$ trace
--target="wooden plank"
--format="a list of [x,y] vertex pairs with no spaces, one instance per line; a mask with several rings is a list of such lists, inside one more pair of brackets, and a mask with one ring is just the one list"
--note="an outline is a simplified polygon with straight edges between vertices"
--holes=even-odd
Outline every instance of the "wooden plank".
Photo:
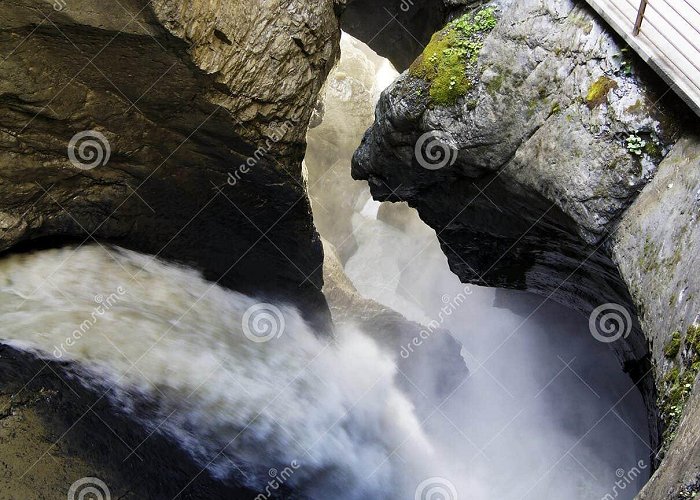
[[[644,61],[648,63],[693,110],[700,116],[700,0],[648,0],[642,13],[640,7],[640,0],[586,0],[594,9],[630,46]],[[639,26],[639,33],[635,36],[635,26]],[[640,11],[643,16],[640,23]]]

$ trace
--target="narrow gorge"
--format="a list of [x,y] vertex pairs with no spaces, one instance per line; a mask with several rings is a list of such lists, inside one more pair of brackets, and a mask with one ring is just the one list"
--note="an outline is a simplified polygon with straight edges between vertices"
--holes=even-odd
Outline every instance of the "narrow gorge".
[[[693,499],[700,493],[700,282],[700,140],[697,115],[585,2],[570,0],[255,0],[192,0],[10,0],[0,4],[0,297],[0,498],[15,499],[451,499]],[[700,6],[679,6],[690,25],[700,20]]]

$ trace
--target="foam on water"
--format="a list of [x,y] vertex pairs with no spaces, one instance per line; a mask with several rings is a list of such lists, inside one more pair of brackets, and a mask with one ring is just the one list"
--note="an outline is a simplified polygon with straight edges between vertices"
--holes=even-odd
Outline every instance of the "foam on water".
[[299,464],[288,484],[318,498],[363,498],[399,495],[399,477],[420,463],[399,463],[390,453],[409,439],[417,457],[430,457],[433,451],[412,410],[412,405],[394,384],[396,365],[368,336],[356,330],[339,330],[336,341],[312,331],[293,308],[277,305],[281,317],[269,316],[267,325],[247,323],[246,328],[276,329],[268,342],[252,341],[243,325],[246,311],[256,311],[259,301],[205,281],[197,272],[129,251],[91,246],[74,250],[69,248],[9,257],[0,263],[0,306],[5,342],[35,353],[44,358],[75,362],[75,376],[84,383],[107,393],[113,402],[149,427],[169,435],[218,477],[236,476],[257,489],[268,481],[270,468],[281,470],[293,463]]

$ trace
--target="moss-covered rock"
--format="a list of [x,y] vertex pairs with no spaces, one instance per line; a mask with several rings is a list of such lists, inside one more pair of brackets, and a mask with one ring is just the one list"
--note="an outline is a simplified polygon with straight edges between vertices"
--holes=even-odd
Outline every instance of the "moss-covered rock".
[[586,102],[589,108],[593,109],[607,101],[607,96],[610,91],[618,87],[618,83],[614,80],[605,76],[601,76],[591,85],[586,97]]
[[679,353],[683,354],[680,360],[675,360],[673,366],[666,374],[664,378],[659,407],[666,426],[664,434],[664,451],[675,438],[677,429],[684,409],[689,398],[697,375],[700,370],[700,325],[693,324],[688,327],[684,338],[682,341],[680,331],[675,331],[672,335],[670,340],[664,347],[664,355],[668,358],[676,358]]
[[485,8],[474,14],[466,14],[459,18],[452,21],[442,30],[435,34],[421,56],[414,63],[410,68],[409,73],[413,76],[424,79],[430,83],[430,96],[433,104],[446,106],[454,104],[472,88],[473,82],[469,75],[469,70],[476,62],[483,45],[483,38],[496,26],[496,17],[494,8]]
[[[672,464],[655,476],[644,500],[666,498],[669,491],[676,493],[687,470],[696,470],[700,460],[683,452],[700,443],[694,432],[700,413],[700,396],[686,401],[682,383],[685,353],[680,350],[672,360],[664,356],[664,348],[677,328],[684,338],[686,326],[697,319],[700,226],[697,215],[699,182],[697,122],[686,128],[680,102],[642,66],[628,72],[627,56],[635,57],[584,3],[567,0],[526,0],[499,3],[498,24],[486,37],[471,76],[472,88],[453,106],[437,106],[401,90],[422,85],[428,95],[429,81],[406,74],[380,99],[375,125],[369,130],[353,160],[353,177],[368,180],[374,197],[383,201],[405,200],[418,210],[423,220],[437,230],[453,271],[465,282],[528,289],[582,310],[586,315],[603,303],[614,302],[638,313],[632,334],[613,345],[626,367],[645,378],[638,384],[647,404],[650,427],[650,447],[657,451],[663,429],[658,406],[667,395],[667,410],[683,401],[686,420],[666,459]],[[443,131],[458,154],[453,168],[428,171],[416,162],[415,143],[423,134]],[[678,369],[664,383],[664,376],[676,364]],[[677,143],[681,130],[686,136]]]
[[681,344],[681,335],[679,331],[677,331],[672,334],[672,338],[664,347],[664,355],[668,358],[675,358],[680,350]]

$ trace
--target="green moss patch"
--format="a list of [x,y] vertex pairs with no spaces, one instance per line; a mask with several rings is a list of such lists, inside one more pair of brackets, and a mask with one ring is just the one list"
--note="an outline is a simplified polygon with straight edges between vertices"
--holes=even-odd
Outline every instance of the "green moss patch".
[[610,90],[617,88],[618,84],[616,81],[605,76],[601,76],[590,87],[586,97],[586,102],[589,108],[593,109],[602,104],[607,103],[607,96]]
[[[497,74],[490,79],[486,85],[487,92],[493,96],[498,93],[501,89],[503,85],[506,80],[507,76],[510,76],[510,71],[506,70],[501,70]],[[495,70],[498,68],[492,68]]]
[[[664,450],[673,441],[684,409],[691,392],[700,368],[700,325],[690,325],[687,330],[684,338],[681,342],[681,332],[674,332],[670,341],[664,348],[664,354],[670,358],[674,358],[674,366],[669,370],[664,378],[659,405],[661,416],[666,426],[664,433]],[[680,353],[680,360],[676,357]]]
[[422,78],[430,83],[430,96],[433,104],[446,106],[453,105],[472,88],[473,83],[468,74],[477,61],[479,53],[483,47],[483,38],[496,26],[496,16],[493,8],[485,8],[473,14],[467,14],[452,21],[440,31],[434,35],[422,54],[409,69],[409,74],[415,77]]
[[685,342],[687,346],[700,355],[700,325],[692,325],[687,329]]
[[668,358],[675,358],[680,350],[681,344],[681,335],[679,331],[677,331],[672,334],[671,340],[664,346],[664,355]]
[[660,251],[655,243],[647,236],[644,243],[643,252],[639,262],[640,268],[646,272],[651,272],[655,271],[659,268],[658,255]]

